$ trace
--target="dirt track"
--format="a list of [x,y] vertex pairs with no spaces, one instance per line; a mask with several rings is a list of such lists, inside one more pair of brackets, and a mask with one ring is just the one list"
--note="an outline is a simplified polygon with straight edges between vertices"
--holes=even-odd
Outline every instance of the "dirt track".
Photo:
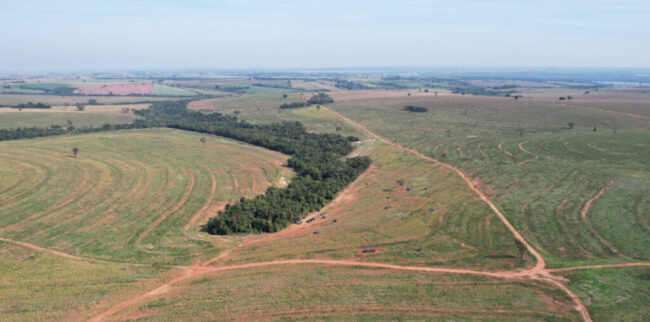
[[539,160],[539,156],[531,152],[523,147],[523,143],[525,142],[520,142],[518,145],[519,149],[523,152],[534,157],[535,158],[531,159],[525,160],[517,164],[519,166],[523,165],[529,162]]
[[606,189],[604,186],[596,195],[587,201],[581,213],[582,220],[592,233],[595,237],[599,239],[601,243],[605,245],[612,253],[616,254],[620,254],[620,252],[599,234],[595,228],[587,220],[587,214],[593,202],[602,196]]

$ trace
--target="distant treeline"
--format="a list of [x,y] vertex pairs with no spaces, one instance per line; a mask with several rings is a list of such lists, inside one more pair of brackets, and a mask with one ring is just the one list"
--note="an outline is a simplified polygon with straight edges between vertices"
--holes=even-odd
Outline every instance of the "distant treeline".
[[314,95],[305,103],[299,102],[291,103],[287,103],[283,104],[279,107],[280,109],[299,108],[307,106],[316,105],[332,104],[335,101],[328,95],[324,93],[320,93],[316,95]]
[[186,102],[180,102],[156,102],[148,110],[135,111],[137,115],[144,117],[141,121],[150,126],[161,126],[212,134],[230,138],[284,153],[290,155],[288,166],[294,169],[297,174],[286,188],[281,189],[271,187],[263,194],[251,199],[242,198],[237,202],[227,206],[203,226],[203,230],[211,234],[221,234],[278,231],[307,213],[317,210],[333,199],[339,191],[349,184],[370,165],[370,159],[366,157],[342,158],[353,150],[351,142],[358,141],[357,137],[344,137],[337,134],[318,134],[310,133],[298,122],[288,122],[265,125],[256,125],[240,121],[236,117],[215,113],[208,114],[186,109]]
[[297,108],[305,107],[306,105],[306,103],[299,102],[296,102],[292,103],[287,103],[283,104],[278,108],[282,109]]
[[24,109],[36,108],[34,109],[47,109],[51,108],[51,106],[43,103],[36,103],[28,102],[29,103],[22,103],[14,106],[10,106],[13,108]]
[[254,86],[261,87],[273,88],[284,89],[290,89],[291,87],[291,83],[292,82],[288,81],[287,82],[283,84],[281,83],[277,83],[273,84],[269,83],[255,83],[251,84]]
[[415,112],[426,112],[429,110],[425,107],[415,106],[410,105],[409,106],[405,106],[401,109],[408,111]]
[[40,137],[69,134],[74,134],[98,132],[104,131],[139,128],[146,127],[146,125],[142,123],[124,124],[109,124],[107,123],[100,127],[91,128],[91,127],[76,128],[72,126],[67,127],[63,127],[59,125],[54,125],[42,128],[32,127],[23,127],[8,129],[0,129],[0,141],[15,140],[20,139]]
[[460,94],[463,95],[467,94],[471,95],[492,96],[501,96],[505,94],[502,92],[481,87],[467,86],[469,87],[457,87],[451,88],[451,91],[456,94]]
[[217,90],[228,92],[236,93],[243,94],[241,93],[246,93],[246,91],[250,89],[250,86],[231,86],[223,87],[218,85],[214,85],[214,88]]
[[369,87],[361,83],[345,80],[341,80],[337,79],[335,84],[334,86],[338,88],[351,90],[355,90],[368,89]]

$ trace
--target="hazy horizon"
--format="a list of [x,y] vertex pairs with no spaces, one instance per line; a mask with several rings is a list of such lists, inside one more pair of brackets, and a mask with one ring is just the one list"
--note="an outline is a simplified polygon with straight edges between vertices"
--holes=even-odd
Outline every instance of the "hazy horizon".
[[0,40],[4,50],[0,51],[0,71],[178,69],[252,69],[414,67],[463,68],[529,68],[574,67],[650,68],[650,4],[640,1],[547,1],[542,3],[511,1],[462,1],[451,3],[444,1],[332,1],[324,5],[294,1],[275,1],[271,3],[260,1],[156,1],[55,1],[45,3],[29,0],[4,3],[0,18]]

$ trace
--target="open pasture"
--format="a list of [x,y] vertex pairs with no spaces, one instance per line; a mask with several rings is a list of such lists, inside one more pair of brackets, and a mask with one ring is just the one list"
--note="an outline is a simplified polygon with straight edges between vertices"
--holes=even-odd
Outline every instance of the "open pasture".
[[137,117],[131,113],[127,114],[119,113],[104,113],[76,112],[61,112],[49,110],[34,110],[18,112],[17,109],[8,109],[0,108],[0,128],[33,127],[46,127],[56,125],[67,127],[71,125],[75,127],[99,127],[106,123],[113,124],[124,124],[133,122]]
[[645,321],[650,319],[650,310],[647,305],[650,301],[650,267],[631,267],[627,268],[607,268],[569,271],[561,274],[570,280],[568,285],[575,293],[581,297],[588,308],[594,321]]
[[[503,211],[509,219],[533,245],[542,251],[550,266],[576,265],[588,261],[621,261],[650,258],[650,229],[647,225],[650,205],[646,196],[650,194],[648,159],[650,136],[648,122],[637,118],[534,101],[453,95],[433,97],[412,97],[370,100],[363,102],[337,102],[333,107],[338,111],[388,139],[416,149],[426,154],[461,167]],[[415,105],[430,108],[427,113],[416,113],[400,110],[404,105]],[[592,202],[585,213],[585,205],[605,187],[604,193]],[[567,127],[570,121],[576,125],[572,130]],[[597,132],[591,131],[596,124]]]
[[570,300],[563,294],[548,285],[533,281],[504,280],[491,278],[366,268],[303,264],[299,265],[281,265],[233,270],[225,270],[206,274],[171,285],[171,290],[166,294],[153,297],[113,315],[109,319],[122,320],[137,318],[145,320],[176,320],[180,319],[201,320],[255,320],[266,319],[299,320],[436,320],[444,319],[461,320],[537,321],[542,320],[565,321],[577,321],[579,317],[572,309]]
[[[264,94],[246,94],[237,96],[209,99],[190,102],[189,108],[197,110],[215,111],[226,110],[251,109],[264,108],[276,108],[283,104],[288,103],[300,102],[300,98],[299,94],[286,91],[284,93]],[[283,98],[283,94],[287,94],[287,98]]]
[[[212,256],[221,250],[217,240],[206,241],[198,238],[198,225],[227,201],[244,196],[255,196],[271,185],[281,185],[290,180],[291,171],[283,166],[287,158],[281,154],[218,137],[208,136],[205,146],[200,142],[201,134],[165,129],[129,130],[0,142],[0,167],[3,179],[0,183],[0,237],[27,242],[80,256],[114,261],[171,264],[187,263],[191,260]],[[77,147],[81,150],[76,158],[72,156],[71,147]]]
[[0,276],[0,320],[5,321],[64,320],[83,320],[88,318],[87,311],[106,309],[115,303],[145,291],[160,282],[159,278],[168,269],[115,263],[95,262],[66,258],[0,241]]

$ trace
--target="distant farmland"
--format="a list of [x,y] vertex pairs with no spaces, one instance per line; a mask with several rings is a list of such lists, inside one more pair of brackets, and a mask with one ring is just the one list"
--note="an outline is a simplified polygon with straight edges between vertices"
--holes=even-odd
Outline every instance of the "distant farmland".
[[141,83],[127,83],[111,84],[94,87],[79,88],[74,91],[75,94],[92,95],[112,95],[123,96],[132,94],[139,95],[151,95],[153,83],[149,82],[143,82]]

